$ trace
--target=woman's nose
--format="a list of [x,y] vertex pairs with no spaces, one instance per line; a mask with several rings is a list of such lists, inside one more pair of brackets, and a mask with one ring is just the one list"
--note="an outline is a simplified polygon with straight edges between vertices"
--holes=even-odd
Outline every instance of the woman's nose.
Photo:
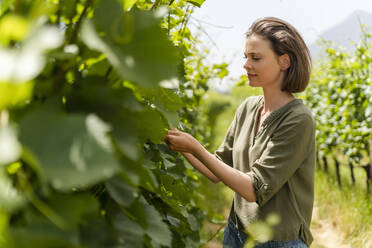
[[248,71],[250,68],[251,70],[251,64],[248,59],[246,59],[244,64],[243,67]]

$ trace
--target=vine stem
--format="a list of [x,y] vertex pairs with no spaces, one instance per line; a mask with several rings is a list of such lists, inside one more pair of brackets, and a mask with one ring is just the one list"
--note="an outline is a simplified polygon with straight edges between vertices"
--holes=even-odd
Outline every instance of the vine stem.
[[191,15],[191,13],[188,13],[190,6],[189,4],[186,8],[184,18],[183,16],[182,25],[181,23],[182,28],[180,33],[181,37],[185,31],[188,21]]
[[205,247],[205,245],[217,236],[221,229],[222,229],[227,225],[225,224],[224,224],[220,226],[217,230],[208,240],[204,242],[205,243],[200,246],[201,247]]
[[162,0],[156,0],[151,7],[150,10],[154,10],[153,9],[157,8],[161,1]]
[[67,222],[65,222],[63,218],[57,214],[57,213],[46,204],[43,202],[36,196],[28,182],[26,176],[23,172],[18,172],[18,175],[20,179],[20,183],[25,192],[27,197],[33,206],[53,223],[58,227],[62,229],[62,230],[66,230],[68,227]]
[[89,8],[92,4],[93,0],[87,0],[87,2],[80,16],[79,17],[78,21],[77,21],[74,29],[69,40],[68,39],[68,44],[73,44],[71,43],[75,42],[77,35],[81,25],[83,19],[87,13],[87,12]]
[[107,71],[105,75],[105,79],[108,79],[109,76],[113,68],[113,67],[111,64]]

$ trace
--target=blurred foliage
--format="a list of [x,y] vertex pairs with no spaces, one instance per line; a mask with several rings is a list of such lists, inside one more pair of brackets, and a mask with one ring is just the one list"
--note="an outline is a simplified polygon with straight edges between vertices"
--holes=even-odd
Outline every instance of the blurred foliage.
[[357,165],[365,154],[368,154],[370,150],[369,141],[372,137],[372,65],[371,36],[368,32],[365,26],[361,25],[362,33],[360,44],[356,44],[356,48],[354,52],[350,54],[337,47],[330,41],[321,41],[326,51],[326,56],[316,64],[313,73],[309,87],[304,96],[305,101],[312,110],[317,123],[317,128],[316,132],[318,151],[320,155],[341,153],[348,157],[348,161]]
[[231,89],[229,93],[225,94],[213,91],[208,91],[203,98],[201,103],[204,107],[205,111],[204,110],[202,121],[207,128],[208,132],[208,148],[215,151],[222,142],[229,126],[233,119],[235,112],[238,107],[247,97],[255,95],[262,95],[262,88],[254,88],[248,85],[248,79],[244,74],[238,81]]
[[113,247],[198,247],[200,243],[199,228],[207,217],[212,219],[217,213],[207,205],[206,196],[199,192],[209,184],[186,161],[181,155],[170,150],[162,141],[171,126],[180,128],[198,138],[202,143],[208,141],[208,127],[203,123],[201,114],[204,110],[200,103],[208,88],[209,79],[225,77],[228,73],[226,63],[209,65],[205,63],[206,51],[188,29],[188,22],[195,6],[200,7],[205,0],[35,0],[0,0],[0,138],[0,247]]

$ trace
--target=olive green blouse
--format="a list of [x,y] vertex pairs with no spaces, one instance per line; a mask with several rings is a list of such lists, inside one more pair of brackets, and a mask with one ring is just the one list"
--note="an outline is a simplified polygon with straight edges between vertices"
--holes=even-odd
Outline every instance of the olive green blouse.
[[303,103],[302,99],[295,99],[271,113],[264,121],[255,135],[259,110],[264,105],[264,99],[262,95],[248,97],[238,108],[232,122],[229,127],[224,140],[218,149],[214,152],[214,156],[225,163],[249,175],[252,179],[257,201],[249,202],[235,192],[233,210],[245,228],[256,220],[265,220],[270,213],[276,213],[280,218],[280,223],[273,228],[274,234],[272,240],[283,241],[294,240],[300,237],[309,247],[313,239],[310,229],[314,196],[315,144],[315,130],[316,124],[311,112]]

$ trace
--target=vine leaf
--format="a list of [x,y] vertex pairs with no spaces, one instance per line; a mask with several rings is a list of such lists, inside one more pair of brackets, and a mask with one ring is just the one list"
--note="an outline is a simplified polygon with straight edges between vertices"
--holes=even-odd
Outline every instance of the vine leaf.
[[46,176],[48,180],[54,188],[61,190],[69,190],[74,187],[87,187],[110,177],[119,170],[119,165],[113,155],[109,140],[107,136],[108,127],[97,116],[92,114],[87,116],[79,114],[64,115],[53,108],[44,106],[35,111],[32,111],[23,118],[20,122],[20,140],[25,147],[33,154]]
[[149,88],[157,85],[164,80],[177,77],[178,73],[177,66],[181,62],[181,58],[176,49],[168,39],[166,33],[159,26],[159,19],[154,16],[153,12],[144,12],[133,10],[129,12],[124,12],[122,7],[118,1],[114,0],[106,0],[99,3],[92,21],[86,20],[82,27],[82,39],[90,48],[98,50],[106,54],[108,59],[123,79],[129,80]]
[[110,179],[110,180],[106,182],[106,186],[108,191],[110,195],[116,202],[122,206],[127,207],[129,207],[138,195],[136,188],[133,187],[122,179],[121,177],[117,176]]
[[205,0],[188,0],[186,1],[200,8],[202,4],[203,4]]

